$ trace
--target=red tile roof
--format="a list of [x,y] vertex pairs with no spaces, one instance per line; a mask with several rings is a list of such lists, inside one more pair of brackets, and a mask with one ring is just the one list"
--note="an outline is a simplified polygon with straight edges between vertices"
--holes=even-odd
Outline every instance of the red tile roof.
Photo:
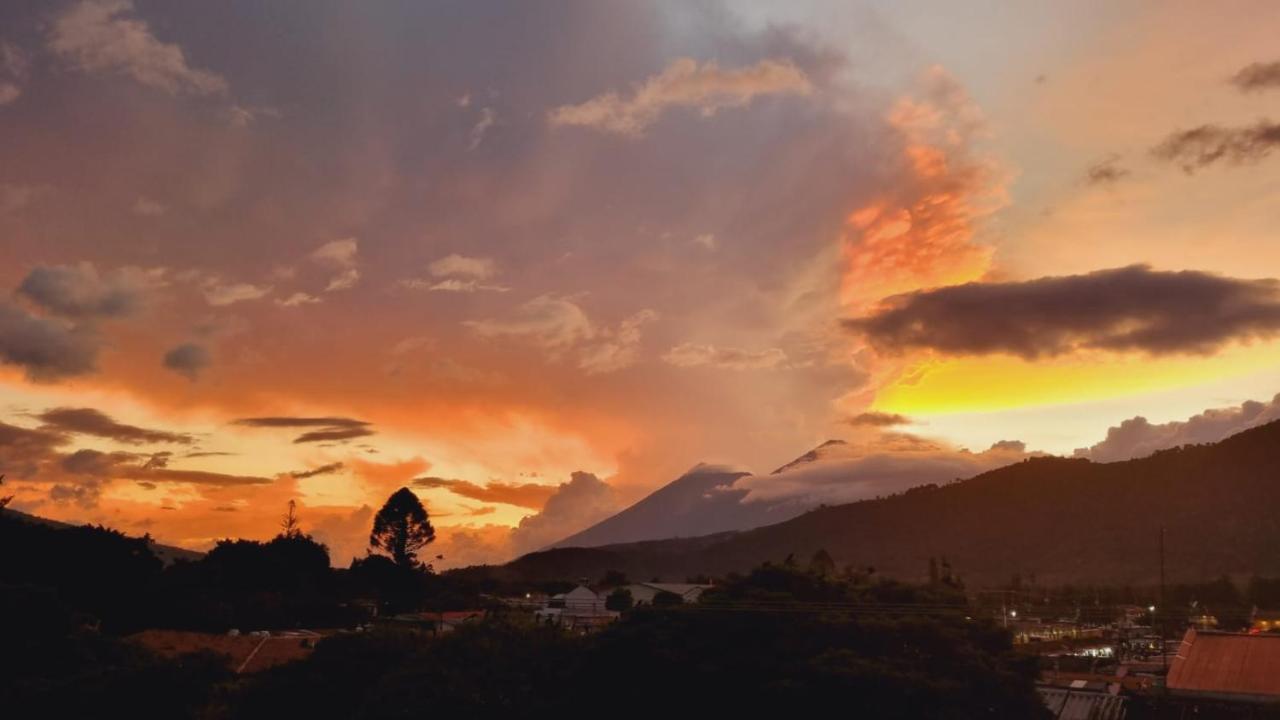
[[1170,690],[1186,693],[1227,696],[1248,696],[1258,699],[1280,699],[1280,635],[1224,633],[1190,630],[1186,633],[1170,669],[1167,683]]

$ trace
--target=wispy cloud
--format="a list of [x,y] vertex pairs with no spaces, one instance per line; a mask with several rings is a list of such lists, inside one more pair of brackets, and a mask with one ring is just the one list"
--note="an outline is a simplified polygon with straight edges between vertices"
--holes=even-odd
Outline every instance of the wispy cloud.
[[326,292],[352,289],[358,282],[361,276],[357,265],[358,239],[351,237],[327,242],[311,253],[311,259],[315,262],[336,271],[325,287]]
[[113,72],[131,77],[138,82],[172,94],[221,95],[228,91],[226,79],[212,72],[191,67],[182,48],[176,44],[163,42],[156,38],[147,22],[135,16],[133,3],[128,0],[84,0],[72,6],[56,18],[48,39],[49,47],[73,67],[86,72]]
[[766,59],[748,67],[725,70],[713,61],[702,63],[690,58],[681,58],[672,62],[666,69],[635,87],[629,97],[609,92],[576,105],[561,106],[550,113],[549,120],[553,126],[580,126],[630,137],[640,137],[670,107],[694,108],[702,117],[711,117],[723,109],[745,106],[757,97],[782,94],[807,95],[812,91],[811,82],[802,70],[789,60]]
[[485,138],[486,134],[497,122],[497,117],[495,112],[492,108],[486,107],[481,109],[479,118],[471,130],[469,137],[468,151],[472,151],[478,148]]
[[729,347],[719,347],[708,344],[683,343],[671,349],[661,357],[666,363],[679,367],[696,367],[705,366],[737,370],[762,369],[771,369],[780,367],[786,364],[788,360],[787,354],[781,348],[770,348],[754,350]]
[[334,462],[303,471],[295,471],[290,474],[293,479],[304,479],[318,476],[338,473],[344,469],[344,464],[341,462]]
[[1085,184],[1097,186],[1113,184],[1131,175],[1131,171],[1120,164],[1120,155],[1111,154],[1086,168],[1085,176]]
[[1177,164],[1189,174],[1222,161],[1238,164],[1255,163],[1267,157],[1280,143],[1280,123],[1274,123],[1268,120],[1261,120],[1252,126],[1232,127],[1209,124],[1186,130],[1174,132],[1152,150],[1152,154],[1157,158]]
[[910,424],[912,419],[901,414],[867,411],[850,418],[847,423],[855,427],[867,427],[882,428]]
[[376,434],[369,422],[345,417],[314,417],[270,416],[237,419],[233,424],[245,427],[264,428],[307,429],[292,441],[296,444],[333,441],[344,441]]
[[219,278],[207,278],[203,284],[202,291],[206,301],[211,305],[217,307],[222,307],[236,303],[260,299],[271,293],[273,287],[269,285],[258,285],[242,282],[226,282]]
[[467,256],[454,253],[436,260],[428,266],[429,273],[434,277],[442,278],[447,277],[481,280],[492,277],[497,271],[496,263],[492,258]]
[[1280,60],[1275,62],[1253,63],[1239,70],[1231,79],[1231,83],[1243,92],[1250,92],[1274,89],[1280,89]]
[[95,436],[131,445],[162,443],[171,443],[189,445],[194,442],[194,437],[188,434],[143,428],[118,422],[102,411],[92,408],[80,408],[62,407],[47,410],[35,416],[43,423],[45,428],[60,432]]
[[400,286],[413,290],[424,290],[438,292],[470,293],[475,292],[508,292],[511,288],[495,283],[485,281],[497,273],[497,264],[492,258],[466,256],[458,254],[452,254],[433,261],[428,267],[429,278],[413,278],[400,281]]
[[22,94],[29,72],[29,60],[26,53],[19,47],[7,42],[0,42],[0,107],[16,101]]

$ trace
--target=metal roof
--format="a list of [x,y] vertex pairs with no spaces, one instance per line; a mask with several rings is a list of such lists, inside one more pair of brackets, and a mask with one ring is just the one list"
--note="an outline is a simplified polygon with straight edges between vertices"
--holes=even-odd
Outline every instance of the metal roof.
[[1042,687],[1037,689],[1045,704],[1058,720],[1124,720],[1127,711],[1126,698],[1117,695],[1083,690]]
[[1225,633],[1188,629],[1170,668],[1167,685],[1172,691],[1190,694],[1247,697],[1263,700],[1280,700],[1280,635]]

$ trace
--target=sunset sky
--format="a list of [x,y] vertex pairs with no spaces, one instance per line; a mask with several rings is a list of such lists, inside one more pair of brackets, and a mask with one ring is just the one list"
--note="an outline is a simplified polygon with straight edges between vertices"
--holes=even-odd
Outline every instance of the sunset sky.
[[223,537],[271,537],[289,499],[340,565],[364,551],[373,512],[395,488],[411,486],[432,512],[441,567],[507,559],[573,534],[706,460],[765,473],[833,437],[868,455],[1019,457],[1030,451],[1118,460],[1182,441],[1203,441],[1280,414],[1280,53],[1276,2],[599,2],[228,2],[11,0],[0,5],[0,468],[17,509],[61,520],[97,522],[201,550]]

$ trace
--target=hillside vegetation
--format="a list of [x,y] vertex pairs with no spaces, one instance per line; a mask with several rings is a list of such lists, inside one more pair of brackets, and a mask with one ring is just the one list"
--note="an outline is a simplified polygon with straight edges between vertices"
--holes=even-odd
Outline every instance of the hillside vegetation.
[[676,578],[742,572],[762,562],[827,550],[840,566],[874,567],[878,573],[911,580],[925,576],[929,557],[946,557],[971,586],[1007,582],[1013,573],[1047,582],[1149,583],[1159,575],[1159,528],[1166,528],[1166,561],[1170,579],[1188,581],[1229,575],[1280,575],[1280,423],[1269,423],[1214,444],[1183,447],[1124,462],[1096,463],[1083,459],[1035,458],[940,487],[927,486],[886,498],[821,508],[781,523],[739,533],[589,548],[564,548],[521,557],[498,571],[507,577],[596,577],[606,569],[619,569],[634,577]]

